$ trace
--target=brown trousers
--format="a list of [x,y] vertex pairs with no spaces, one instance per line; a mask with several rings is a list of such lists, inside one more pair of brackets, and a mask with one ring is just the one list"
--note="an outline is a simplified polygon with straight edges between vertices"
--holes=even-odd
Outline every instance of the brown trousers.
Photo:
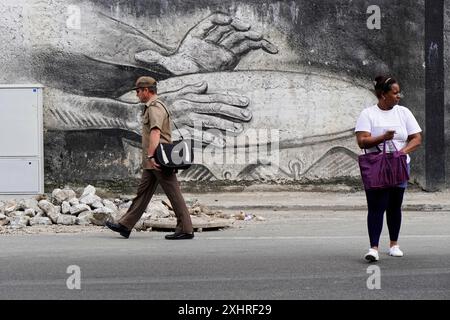
[[177,218],[176,233],[192,233],[193,229],[191,219],[184,199],[175,173],[164,173],[160,171],[144,169],[140,183],[138,187],[137,194],[127,212],[118,222],[130,230],[131,230],[141,217],[145,211],[159,183],[171,203],[171,204]]

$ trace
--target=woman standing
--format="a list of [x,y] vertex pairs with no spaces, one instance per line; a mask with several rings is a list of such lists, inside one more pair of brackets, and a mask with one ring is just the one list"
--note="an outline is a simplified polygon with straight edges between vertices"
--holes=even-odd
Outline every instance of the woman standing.
[[[405,107],[398,105],[401,97],[400,86],[393,77],[379,76],[375,80],[375,90],[378,100],[377,104],[367,108],[362,111],[357,121],[355,129],[358,146],[368,152],[379,152],[383,147],[383,142],[386,141],[386,152],[392,152],[396,149],[407,154],[408,172],[410,168],[410,159],[409,154],[421,145],[421,129],[411,111]],[[389,256],[402,257],[404,253],[399,249],[398,240],[401,223],[401,208],[405,189],[407,185],[407,181],[395,187],[369,190],[365,190],[368,207],[368,215],[367,220],[370,243],[370,250],[364,257],[368,262],[379,261],[378,249],[380,237],[383,225],[383,217],[386,210],[387,225],[389,230],[390,242]]]

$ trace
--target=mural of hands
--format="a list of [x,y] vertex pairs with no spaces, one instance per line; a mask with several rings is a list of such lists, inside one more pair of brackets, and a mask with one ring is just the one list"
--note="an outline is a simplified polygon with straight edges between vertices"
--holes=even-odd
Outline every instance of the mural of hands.
[[[200,139],[203,144],[213,144],[214,146],[223,147],[225,142],[221,137],[223,135],[215,135],[213,130],[205,131],[201,129],[216,129],[227,134],[236,135],[240,134],[244,129],[243,123],[251,121],[252,117],[252,113],[246,109],[249,104],[249,99],[243,96],[218,93],[207,93],[207,82],[199,82],[194,84],[168,91],[159,93],[160,98],[170,106],[170,112],[174,121],[184,137],[191,137],[198,140]],[[130,103],[137,102],[134,92],[130,92],[120,98],[122,101]],[[173,132],[175,140],[178,137],[179,133],[175,129]]]
[[[214,134],[215,130],[202,131],[212,129],[232,135],[239,135],[244,129],[243,123],[248,122],[252,119],[252,113],[246,109],[249,104],[249,99],[243,96],[218,93],[207,94],[207,82],[199,82],[192,85],[187,85],[177,89],[161,93],[160,98],[170,105],[170,110],[173,120],[181,131],[182,137],[190,137],[201,141],[203,145],[210,144],[219,147],[223,147],[225,142],[222,134]],[[55,89],[47,95],[49,102],[46,111],[46,129],[68,131],[115,129],[125,131],[124,136],[139,142],[141,135],[141,109],[134,91],[129,92],[118,99],[94,98],[77,95],[68,94]],[[175,129],[173,132],[175,140],[180,134]]]
[[[357,148],[354,141],[353,122],[348,121],[357,117],[363,106],[374,104],[374,95],[365,87],[342,78],[328,75],[296,72],[283,72],[272,70],[244,70],[231,72],[201,73],[176,77],[162,81],[160,85],[165,89],[188,87],[192,84],[204,81],[208,84],[208,90],[211,94],[219,92],[226,92],[244,96],[251,102],[244,110],[252,113],[251,121],[238,123],[245,129],[235,137],[225,136],[226,142],[233,144],[234,151],[229,154],[245,155],[248,159],[259,160],[254,163],[239,163],[237,158],[227,157],[230,161],[226,163],[220,161],[221,157],[210,157],[210,148],[206,148],[202,158],[197,160],[205,167],[193,169],[193,177],[202,176],[213,179],[246,180],[272,179],[277,176],[297,180],[306,175],[313,176],[324,176],[324,171],[333,174],[353,175],[358,169],[355,159]],[[216,150],[218,155],[228,152],[228,150]],[[191,179],[190,174],[186,173],[186,179]]]
[[[171,113],[178,128],[184,128],[183,137],[187,136],[196,140],[200,139],[203,145],[211,144],[218,147],[222,147],[226,144],[222,138],[222,134],[216,135],[217,130],[233,135],[239,135],[244,129],[242,122],[249,122],[252,118],[252,113],[245,109],[249,104],[249,99],[243,96],[218,93],[207,94],[207,82],[201,82],[195,84],[186,86],[174,91],[162,93],[161,98],[171,106]],[[177,138],[178,132],[174,131],[174,137]],[[205,131],[202,129],[217,129]]]
[[[30,0],[4,10],[0,24],[7,31],[0,35],[0,43],[5,44],[5,53],[0,58],[0,82],[37,83],[44,85],[44,120],[49,142],[47,159],[54,159],[63,151],[78,150],[81,157],[74,159],[68,172],[86,167],[82,157],[92,145],[105,146],[114,154],[109,164],[93,149],[92,163],[99,163],[113,172],[138,167],[140,163],[141,108],[131,87],[139,76],[147,75],[157,79],[160,98],[165,101],[184,137],[201,137],[206,155],[220,149],[230,135],[236,143],[236,154],[251,153],[255,144],[260,150],[276,144],[263,135],[253,144],[247,143],[247,136],[260,129],[277,131],[280,163],[269,167],[264,164],[206,165],[187,179],[266,179],[273,180],[324,177],[324,172],[331,177],[339,176],[346,177],[358,174],[355,156],[359,151],[353,137],[354,120],[363,107],[372,104],[374,97],[365,79],[374,72],[391,70],[382,50],[384,38],[364,40],[366,30],[355,28],[359,23],[354,13],[331,15],[315,15],[333,11],[338,7],[328,2],[309,4],[292,1],[253,1],[213,2],[207,6],[202,2],[180,1],[155,1]],[[76,14],[68,12],[68,7],[79,8],[79,26],[74,28],[67,23],[76,20]],[[412,10],[412,17],[421,16],[422,8]],[[51,174],[59,175],[60,167],[55,167]],[[90,172],[95,175],[102,171],[95,169]],[[177,139],[177,130],[173,130],[173,138]],[[86,138],[92,143],[83,143]]]
[[179,75],[203,72],[233,70],[237,65],[242,57],[250,51],[261,49],[268,53],[273,54],[278,53],[278,49],[259,33],[251,30],[251,26],[231,17],[224,13],[214,13],[209,16],[190,29],[174,52],[169,54],[162,54],[153,50],[147,50],[136,53],[135,58],[138,62],[151,65],[156,64],[162,65],[174,75]]
[[[122,64],[121,59],[107,58],[86,54],[83,59],[76,59],[69,65],[76,69],[86,64],[86,70],[97,70],[93,72],[73,72],[71,79],[79,77],[82,88],[71,87],[72,94],[59,92],[59,86],[65,87],[63,82],[51,82],[51,87],[55,88],[50,104],[47,128],[57,130],[115,129],[132,132],[136,140],[140,139],[140,108],[136,105],[138,101],[134,91],[128,89],[138,76],[150,72],[161,84],[169,74],[157,76],[161,67],[171,72],[175,77],[180,74],[219,71],[229,71],[234,69],[244,55],[253,50],[261,49],[274,55],[278,52],[277,48],[258,33],[250,30],[250,25],[242,22],[224,13],[213,13],[195,25],[186,33],[176,49],[171,50],[166,46],[151,39],[141,30],[116,19],[100,13],[103,22],[108,21],[122,27],[127,37],[125,42],[136,41],[143,37],[152,40],[154,50],[143,50],[135,54],[135,63]],[[247,108],[250,102],[247,97],[222,93],[208,93],[208,86],[206,81],[198,81],[181,87],[169,86],[165,92],[159,90],[160,97],[168,104],[174,121],[181,130],[184,136],[201,137],[203,144],[212,144],[216,146],[223,146],[224,140],[205,129],[215,129],[236,135],[244,130],[243,123],[251,121],[252,113]],[[94,93],[90,83],[94,78],[96,82],[111,83],[109,87],[102,89],[108,91]],[[69,70],[64,61],[57,61],[66,66],[62,70]],[[175,138],[178,133],[174,130]]]

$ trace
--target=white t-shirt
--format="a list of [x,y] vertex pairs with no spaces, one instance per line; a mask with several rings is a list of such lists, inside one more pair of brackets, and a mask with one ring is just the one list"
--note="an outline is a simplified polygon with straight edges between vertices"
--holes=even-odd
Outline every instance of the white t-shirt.
[[[376,105],[363,109],[356,123],[355,132],[361,131],[370,132],[372,137],[383,135],[387,130],[395,130],[394,138],[390,141],[386,141],[386,152],[391,152],[395,151],[392,142],[394,143],[397,150],[399,150],[406,146],[408,136],[422,131],[417,121],[409,109],[403,106],[396,105],[390,110],[382,110]],[[379,150],[375,147],[365,150],[368,152],[375,152]],[[383,148],[383,143],[378,145],[381,151]],[[408,164],[410,162],[410,158],[408,154],[407,159]]]

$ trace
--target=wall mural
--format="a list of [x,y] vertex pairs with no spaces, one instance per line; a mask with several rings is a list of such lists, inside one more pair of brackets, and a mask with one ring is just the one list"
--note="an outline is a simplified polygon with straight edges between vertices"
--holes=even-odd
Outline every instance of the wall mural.
[[[196,153],[196,165],[180,174],[181,180],[259,180],[270,181],[325,180],[342,177],[354,177],[359,175],[356,158],[359,151],[353,133],[354,123],[362,108],[376,101],[365,82],[339,72],[325,61],[320,68],[309,62],[304,53],[314,56],[315,45],[300,47],[293,38],[291,26],[299,23],[302,8],[297,1],[285,2],[265,1],[266,11],[258,7],[254,1],[233,1],[225,6],[219,2],[214,5],[194,6],[184,10],[180,1],[131,1],[125,4],[119,1],[34,1],[29,2],[13,1],[1,14],[12,18],[4,20],[5,25],[20,11],[22,39],[14,39],[11,51],[5,56],[13,62],[3,70],[6,75],[1,81],[10,81],[15,66],[29,72],[26,80],[33,79],[45,85],[45,126],[48,139],[46,157],[51,176],[58,171],[55,167],[58,154],[50,138],[59,132],[79,134],[83,142],[66,139],[62,148],[71,149],[70,143],[77,144],[79,150],[90,149],[94,139],[101,139],[97,132],[110,132],[121,141],[119,159],[104,158],[105,150],[91,164],[99,170],[126,166],[126,171],[116,170],[112,175],[126,179],[130,176],[139,177],[140,161],[140,120],[141,108],[131,87],[138,76],[151,75],[159,81],[159,96],[169,105],[174,120],[184,136],[202,140]],[[247,161],[219,161],[226,152],[247,157]],[[76,162],[79,176],[87,175],[88,162]],[[356,50],[360,60],[371,59],[370,49]],[[79,12],[79,27],[70,28],[69,19],[76,19]],[[29,54],[28,58],[13,53],[22,48]],[[2,42],[12,41],[3,35]],[[266,18],[261,12],[268,12],[271,16]],[[261,159],[261,150],[268,154]],[[175,139],[179,135],[173,127]],[[383,65],[373,54],[373,59]]]

